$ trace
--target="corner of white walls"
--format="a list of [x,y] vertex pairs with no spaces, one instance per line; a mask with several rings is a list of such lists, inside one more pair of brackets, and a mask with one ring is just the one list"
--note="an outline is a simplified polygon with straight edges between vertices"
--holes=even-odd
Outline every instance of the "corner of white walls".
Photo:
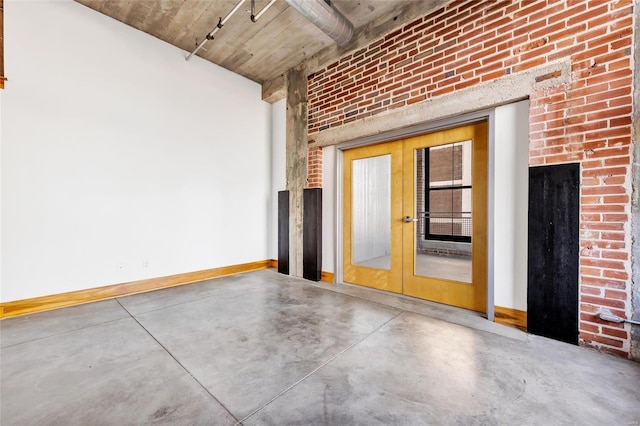
[[269,225],[269,246],[268,251],[270,259],[277,259],[278,255],[278,191],[286,190],[286,98],[271,105],[271,166],[270,194]]
[[[1,195],[3,191],[2,178],[1,167],[0,170],[0,269],[2,268],[1,262],[2,256],[2,209],[2,199]],[[2,112],[3,90],[0,90],[0,166],[2,163],[2,133]],[[3,295],[2,274],[0,270],[0,301],[4,300]]]
[[335,146],[325,146],[322,152],[323,169],[322,186],[323,190],[322,197],[323,208],[322,251],[322,271],[335,273],[335,251],[336,243],[335,239],[336,193],[336,150]]
[[527,310],[528,195],[529,108],[529,100],[496,107],[495,116],[495,221],[494,283],[495,305],[525,311]]

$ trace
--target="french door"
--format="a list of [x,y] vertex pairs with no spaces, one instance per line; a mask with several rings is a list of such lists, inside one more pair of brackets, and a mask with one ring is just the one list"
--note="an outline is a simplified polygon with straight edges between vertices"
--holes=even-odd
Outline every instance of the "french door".
[[483,122],[382,144],[352,149],[344,151],[343,260],[343,280],[347,282],[434,301],[482,312],[486,312],[487,182],[487,125]]

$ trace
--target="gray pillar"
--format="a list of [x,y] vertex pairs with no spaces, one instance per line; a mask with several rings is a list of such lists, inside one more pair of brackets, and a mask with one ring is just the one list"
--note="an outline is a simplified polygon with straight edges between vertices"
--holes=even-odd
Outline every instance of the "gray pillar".
[[[634,71],[633,80],[632,136],[632,192],[631,215],[632,244],[631,257],[631,311],[632,319],[640,322],[640,18],[638,14],[640,7],[640,0],[635,0],[634,4],[635,16],[634,21],[633,50]],[[631,325],[631,357],[640,362],[640,326]]]
[[308,153],[307,130],[307,77],[304,67],[295,67],[286,72],[287,107],[286,114],[286,189],[290,191],[290,275],[302,277],[303,271],[302,255],[303,251],[303,190],[307,184],[307,161]]

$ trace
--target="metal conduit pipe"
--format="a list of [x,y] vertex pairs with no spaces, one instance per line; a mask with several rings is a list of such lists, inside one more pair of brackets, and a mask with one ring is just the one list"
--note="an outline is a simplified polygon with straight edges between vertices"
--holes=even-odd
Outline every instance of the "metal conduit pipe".
[[255,11],[255,0],[251,0],[251,20],[252,22],[256,22],[272,5],[276,2],[276,0],[272,0],[266,5],[256,14]]
[[197,46],[195,50],[190,53],[186,58],[187,61],[196,53],[202,48],[207,41],[212,40],[215,33],[221,29],[231,16],[233,16],[241,6],[246,0],[240,0],[236,5],[224,18],[220,18],[218,24],[214,27],[212,31],[208,33],[201,43]]
[[288,4],[294,8],[325,33],[340,45],[344,45],[352,38],[354,31],[353,24],[336,9],[327,4],[324,0],[286,0]]
[[624,323],[624,322],[636,325],[640,325],[640,322],[623,318],[619,316],[612,313],[608,308],[602,308],[597,312],[597,316],[602,320],[610,322],[619,323]]

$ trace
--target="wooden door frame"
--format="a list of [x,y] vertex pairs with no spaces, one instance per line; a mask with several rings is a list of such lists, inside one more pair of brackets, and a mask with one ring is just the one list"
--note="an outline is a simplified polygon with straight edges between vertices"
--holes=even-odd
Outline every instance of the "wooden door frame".
[[494,209],[495,188],[495,108],[491,108],[446,119],[438,120],[380,134],[337,144],[335,152],[336,157],[335,218],[335,283],[344,285],[343,274],[343,240],[344,236],[343,221],[343,198],[344,194],[343,181],[343,172],[344,168],[343,153],[348,149],[383,143],[462,126],[484,121],[488,123],[487,147],[488,151],[487,160],[487,244],[487,268],[486,293],[487,299],[486,316],[489,321],[494,321],[494,255],[495,248],[494,227],[495,207]]
[[[416,245],[417,239],[415,223],[403,227],[403,294],[476,311],[483,313],[486,309],[486,280],[487,276],[486,243],[486,226],[489,218],[486,213],[487,203],[487,142],[488,124],[485,120],[481,122],[447,129],[403,140],[403,214],[415,216],[420,209],[417,205],[417,172],[416,151],[424,148],[445,147],[461,142],[470,142],[470,165],[472,175],[471,198],[472,235],[471,239],[472,279],[465,283],[445,277],[431,277],[426,274],[422,276],[415,271],[417,251]],[[430,181],[426,177],[425,186]]]

